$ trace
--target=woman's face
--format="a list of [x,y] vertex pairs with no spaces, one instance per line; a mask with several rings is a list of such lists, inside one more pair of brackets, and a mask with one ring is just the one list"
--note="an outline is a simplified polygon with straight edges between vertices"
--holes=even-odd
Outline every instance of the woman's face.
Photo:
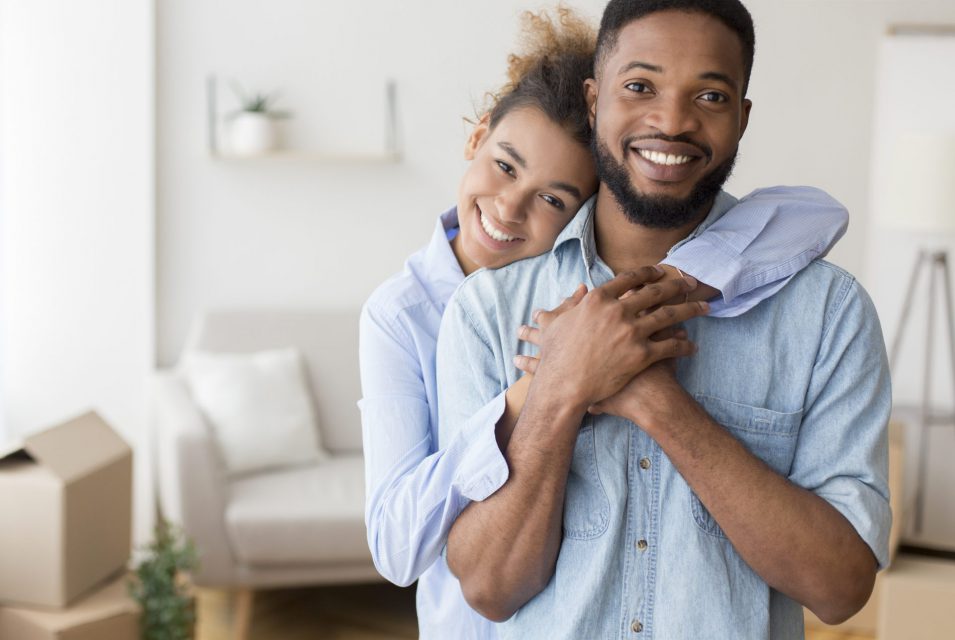
[[523,258],[535,256],[550,250],[560,232],[597,188],[597,181],[590,151],[535,107],[523,107],[506,114],[492,131],[485,118],[477,125],[466,146],[465,158],[471,162],[461,182],[458,197],[459,234],[452,243],[456,255],[466,274],[482,267],[497,268]]

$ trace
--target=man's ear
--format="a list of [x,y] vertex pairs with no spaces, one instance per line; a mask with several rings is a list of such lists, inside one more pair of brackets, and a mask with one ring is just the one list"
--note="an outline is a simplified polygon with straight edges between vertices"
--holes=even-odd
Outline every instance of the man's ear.
[[748,125],[748,122],[752,106],[752,101],[748,99],[743,99],[742,105],[740,127],[740,137],[741,139]]
[[476,153],[486,139],[490,129],[490,113],[484,113],[475,126],[465,145],[464,155],[464,159],[468,161],[473,160]]
[[588,114],[588,118],[592,130],[594,126],[596,117],[597,85],[597,80],[593,78],[590,78],[584,81],[584,88]]

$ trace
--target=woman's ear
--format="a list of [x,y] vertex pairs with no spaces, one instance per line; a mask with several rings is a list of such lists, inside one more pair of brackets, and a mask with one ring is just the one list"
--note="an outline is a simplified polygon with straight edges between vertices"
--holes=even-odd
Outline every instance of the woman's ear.
[[489,132],[490,126],[489,122],[490,118],[490,113],[484,113],[474,128],[466,143],[464,153],[464,159],[468,161],[473,160],[476,153],[483,143]]
[[596,119],[597,82],[595,78],[588,78],[584,83],[585,98],[587,106],[588,118],[592,130]]

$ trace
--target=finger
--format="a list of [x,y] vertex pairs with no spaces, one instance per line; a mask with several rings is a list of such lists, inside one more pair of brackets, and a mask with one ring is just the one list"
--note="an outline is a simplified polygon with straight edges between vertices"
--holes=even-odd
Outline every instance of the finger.
[[698,348],[696,344],[688,340],[684,340],[673,338],[665,340],[652,342],[648,345],[648,359],[653,363],[667,359],[691,356],[698,352]]
[[679,295],[684,296],[696,286],[696,280],[686,280],[680,279],[655,282],[648,284],[632,295],[621,301],[628,311],[636,315],[640,312],[651,308]]
[[662,269],[656,266],[645,266],[633,271],[629,271],[619,274],[609,281],[596,289],[609,296],[615,299],[620,297],[629,290],[645,284],[657,281],[665,273]]
[[539,363],[539,359],[531,356],[523,355],[516,355],[513,359],[514,365],[520,370],[526,374],[532,375],[536,373]]
[[539,346],[541,345],[541,329],[529,326],[530,325],[522,325],[518,331],[519,340],[527,342]]
[[648,332],[644,335],[652,335],[666,328],[683,322],[692,318],[704,315],[709,312],[709,305],[704,302],[689,302],[676,305],[669,305],[661,307],[652,313],[637,319],[642,331]]
[[668,339],[676,337],[676,334],[678,330],[675,326],[668,326],[655,333],[650,336],[650,340],[657,341]]
[[561,302],[558,306],[551,310],[545,310],[541,309],[535,310],[532,316],[533,321],[537,323],[544,329],[557,317],[578,304],[587,293],[587,287],[583,284],[579,284],[572,294]]
[[603,414],[604,412],[601,406],[601,402],[596,404],[592,405],[588,408],[588,413],[595,416]]

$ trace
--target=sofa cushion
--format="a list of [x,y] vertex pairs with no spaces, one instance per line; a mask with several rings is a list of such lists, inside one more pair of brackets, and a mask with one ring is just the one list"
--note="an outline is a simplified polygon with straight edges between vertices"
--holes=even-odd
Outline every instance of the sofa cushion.
[[230,497],[225,516],[228,530],[235,553],[243,562],[252,565],[328,562],[370,561],[364,521],[364,494],[363,461],[361,455],[333,456],[322,462],[305,467],[258,474],[230,482]]
[[219,353],[200,351],[189,351],[184,355],[182,368],[195,402],[209,422],[229,473],[235,474],[312,462],[325,458],[327,454],[322,448],[306,381],[301,354],[294,347],[249,353]]

